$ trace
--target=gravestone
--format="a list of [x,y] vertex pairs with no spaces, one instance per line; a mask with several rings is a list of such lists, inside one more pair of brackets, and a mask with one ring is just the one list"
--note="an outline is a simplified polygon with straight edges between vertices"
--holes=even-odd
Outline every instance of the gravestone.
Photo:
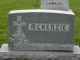
[[38,9],[24,10],[20,10],[10,11],[9,14],[9,32],[8,30],[9,35],[9,39],[8,44],[2,44],[2,47],[0,49],[0,60],[72,60],[70,59],[75,60],[80,60],[80,47],[78,46],[74,46],[74,17],[75,15],[69,8],[68,0],[41,0],[41,8],[43,9]]
[[73,26],[74,28],[74,14],[71,10],[67,11],[61,11],[49,10],[36,9],[32,10],[23,10],[11,11],[9,14],[9,47],[13,50],[61,50],[68,51],[72,51],[74,46],[74,41],[73,36],[74,30]]
[[[74,33],[73,35],[74,31],[74,14],[71,10],[70,11],[68,7],[69,3],[68,5],[68,0],[41,0],[41,7],[42,9],[21,10],[11,11],[9,14],[9,48],[12,50],[39,50],[37,51],[42,50],[52,50],[67,51],[73,51],[74,43],[74,38],[73,40]],[[55,10],[50,10],[51,8]],[[45,8],[47,7],[48,9]],[[47,10],[42,10],[45,9]],[[57,7],[57,11],[56,9]],[[63,11],[64,10],[66,11]]]
[[67,0],[41,0],[41,9],[46,9],[59,10],[68,11],[69,9],[69,1]]

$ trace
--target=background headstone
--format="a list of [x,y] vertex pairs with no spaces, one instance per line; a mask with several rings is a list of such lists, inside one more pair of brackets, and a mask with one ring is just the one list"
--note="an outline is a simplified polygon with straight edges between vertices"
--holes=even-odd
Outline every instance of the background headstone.
[[68,11],[69,9],[69,1],[67,0],[41,0],[41,9],[50,9],[57,10],[61,10]]

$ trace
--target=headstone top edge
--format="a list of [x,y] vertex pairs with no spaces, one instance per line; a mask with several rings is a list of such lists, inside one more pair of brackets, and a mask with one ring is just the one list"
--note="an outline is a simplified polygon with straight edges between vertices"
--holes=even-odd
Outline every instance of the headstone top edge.
[[49,13],[55,13],[68,14],[75,15],[72,10],[66,11],[56,10],[52,10],[40,9],[31,9],[29,10],[18,10],[10,11],[9,14],[13,14],[22,13],[30,13],[35,12],[35,13],[39,12],[42,13],[40,12]]

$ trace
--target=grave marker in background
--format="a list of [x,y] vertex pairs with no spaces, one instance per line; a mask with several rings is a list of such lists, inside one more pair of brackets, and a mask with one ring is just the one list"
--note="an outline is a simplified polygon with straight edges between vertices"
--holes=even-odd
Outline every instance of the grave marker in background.
[[69,1],[67,0],[41,0],[41,9],[46,9],[59,10],[68,11],[69,9]]

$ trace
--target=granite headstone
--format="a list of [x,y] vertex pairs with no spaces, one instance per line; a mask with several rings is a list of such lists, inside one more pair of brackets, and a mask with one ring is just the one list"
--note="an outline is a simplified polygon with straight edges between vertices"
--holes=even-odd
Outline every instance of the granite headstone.
[[[10,11],[9,14],[9,43],[7,44],[2,44],[2,47],[0,49],[0,60],[80,60],[80,47],[78,46],[74,46],[74,16],[75,15],[72,11],[68,9],[68,0],[42,0],[41,7],[43,9],[36,9],[32,10],[34,9],[28,10],[20,10]],[[72,51],[70,52],[65,52],[67,51]],[[37,50],[38,51],[33,51],[33,50]],[[53,9],[55,10],[50,10]],[[16,51],[17,50],[19,51]],[[46,50],[48,51],[45,51]]]
[[32,10],[23,10],[11,11],[9,14],[9,45],[11,49],[18,50],[62,50],[71,51],[73,50],[74,42],[73,36],[74,32],[73,33],[74,29],[74,14],[71,10],[67,11],[61,11],[49,10],[36,9]]

